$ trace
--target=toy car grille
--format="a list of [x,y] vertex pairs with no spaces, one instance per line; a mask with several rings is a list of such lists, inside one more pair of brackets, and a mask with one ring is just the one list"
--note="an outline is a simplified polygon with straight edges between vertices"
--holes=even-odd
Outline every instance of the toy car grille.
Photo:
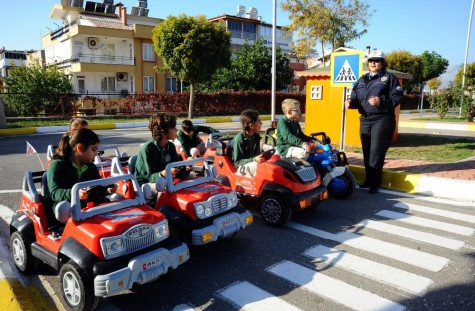
[[131,253],[136,251],[147,247],[155,243],[154,237],[154,233],[152,229],[150,232],[143,236],[139,238],[134,239],[126,238],[124,239],[127,253]]
[[307,182],[315,180],[317,177],[315,171],[313,167],[307,167],[296,171],[296,172],[303,182]]
[[228,201],[226,196],[222,196],[222,197],[217,198],[212,201],[212,205],[213,209],[215,212],[219,212],[227,209],[227,203]]

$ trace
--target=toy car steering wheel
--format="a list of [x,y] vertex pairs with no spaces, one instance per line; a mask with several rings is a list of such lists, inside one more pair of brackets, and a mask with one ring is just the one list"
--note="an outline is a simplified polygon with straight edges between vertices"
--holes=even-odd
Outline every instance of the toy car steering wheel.
[[270,149],[266,151],[261,154],[261,155],[264,160],[268,160],[274,155],[276,150],[274,149]]

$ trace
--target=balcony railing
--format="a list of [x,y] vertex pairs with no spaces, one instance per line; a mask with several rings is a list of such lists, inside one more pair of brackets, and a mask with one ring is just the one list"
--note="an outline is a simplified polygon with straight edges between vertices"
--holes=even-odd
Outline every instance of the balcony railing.
[[86,63],[109,64],[132,65],[134,65],[134,57],[116,56],[99,55],[87,54],[82,54],[72,59],[73,64],[74,63]]

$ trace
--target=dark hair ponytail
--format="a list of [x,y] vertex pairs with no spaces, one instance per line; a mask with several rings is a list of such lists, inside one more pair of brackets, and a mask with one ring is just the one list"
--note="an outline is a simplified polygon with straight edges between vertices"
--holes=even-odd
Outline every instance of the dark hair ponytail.
[[96,144],[100,142],[99,138],[96,133],[91,130],[86,128],[83,128],[76,131],[71,135],[68,133],[64,134],[60,141],[55,153],[52,159],[66,159],[70,157],[78,144],[82,144],[84,149],[86,149],[90,146]]

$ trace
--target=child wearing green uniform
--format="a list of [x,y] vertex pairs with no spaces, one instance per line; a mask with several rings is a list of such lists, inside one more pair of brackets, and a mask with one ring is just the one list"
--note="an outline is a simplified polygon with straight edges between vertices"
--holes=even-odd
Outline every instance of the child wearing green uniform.
[[[46,196],[53,201],[53,210],[58,203],[62,201],[71,201],[71,188],[78,182],[100,179],[101,177],[97,168],[93,163],[100,141],[97,135],[91,130],[86,128],[82,128],[71,134],[67,133],[63,136],[58,147],[46,172],[48,189]],[[83,189],[79,189],[79,197],[81,201],[81,205],[85,207],[87,201],[92,199],[97,203],[106,202],[105,196],[109,193],[115,192],[115,186],[108,189],[103,188],[96,192],[94,198],[90,198],[91,193]]]
[[[153,138],[142,145],[135,164],[135,169],[134,173],[140,185],[149,183],[152,190],[152,197],[156,198],[158,194],[155,184],[161,178],[166,176],[165,168],[168,163],[180,161],[181,157],[177,154],[175,146],[171,141],[177,138],[176,117],[165,113],[158,113],[150,118],[149,127]],[[180,171],[178,168],[173,168],[172,171],[173,176]]]
[[262,124],[257,111],[253,110],[244,110],[241,115],[241,120],[243,131],[237,134],[232,141],[232,159],[237,172],[253,177],[255,176],[258,164],[264,161],[260,151],[260,140],[261,138],[259,134]]
[[178,136],[177,138],[180,143],[183,150],[187,158],[194,158],[199,157],[204,154],[206,150],[205,145],[198,135],[200,132],[203,133],[210,134],[218,131],[213,128],[205,126],[193,125],[192,120],[183,120],[181,126],[182,130],[178,132]]
[[308,155],[311,152],[309,142],[313,141],[311,137],[304,134],[300,126],[299,122],[301,119],[300,103],[294,99],[285,99],[282,103],[282,110],[284,114],[284,118],[280,119],[277,124],[277,150],[280,156],[285,157],[296,157],[302,159],[307,159]]

